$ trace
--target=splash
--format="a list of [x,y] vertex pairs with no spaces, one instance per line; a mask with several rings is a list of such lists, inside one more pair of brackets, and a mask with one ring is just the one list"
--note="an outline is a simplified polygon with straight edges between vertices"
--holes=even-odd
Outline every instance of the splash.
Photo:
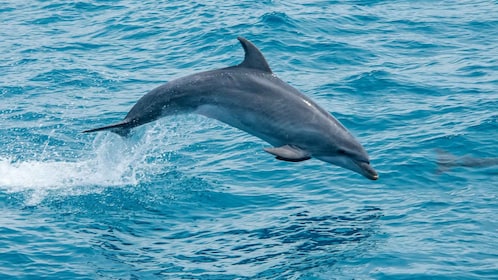
[[[23,193],[26,197],[25,204],[32,205],[40,203],[50,193],[56,192],[60,195],[75,195],[102,190],[108,187],[115,187],[137,185],[145,180],[146,174],[152,172],[155,167],[159,167],[155,162],[147,159],[150,155],[150,142],[158,141],[161,136],[152,133],[127,139],[109,133],[97,134],[92,144],[94,149],[90,148],[86,155],[84,150],[81,155],[71,159],[67,158],[61,160],[53,159],[48,156],[42,160],[15,161],[10,158],[0,158],[0,190],[9,193]],[[164,168],[165,161],[161,161],[160,168]]]

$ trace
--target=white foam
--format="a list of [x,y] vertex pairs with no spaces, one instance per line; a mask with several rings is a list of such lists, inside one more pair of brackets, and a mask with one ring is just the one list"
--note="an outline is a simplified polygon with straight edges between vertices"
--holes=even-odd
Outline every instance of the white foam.
[[57,160],[46,155],[46,159],[36,160],[17,161],[10,158],[0,158],[0,189],[7,193],[23,193],[26,197],[26,204],[31,205],[41,203],[48,193],[56,191],[59,195],[75,195],[86,191],[97,192],[107,187],[114,187],[135,185],[139,184],[141,179],[145,178],[144,172],[151,171],[150,167],[153,163],[147,164],[144,159],[147,155],[146,149],[150,148],[147,142],[152,140],[148,137],[142,137],[143,140],[129,139],[122,139],[116,135],[107,133],[97,135],[93,143],[93,150],[90,146],[88,151],[81,151],[80,158]]
[[50,193],[60,196],[69,195],[76,195],[99,192],[109,187],[118,187],[136,185],[147,182],[151,175],[161,173],[168,169],[175,168],[169,161],[169,156],[171,152],[179,150],[190,141],[185,141],[192,133],[200,127],[205,127],[203,123],[185,127],[175,123],[167,125],[158,121],[155,125],[148,127],[146,132],[137,128],[130,139],[125,139],[112,133],[97,133],[93,142],[82,150],[73,152],[76,156],[63,158],[55,151],[53,156],[47,152],[43,152],[44,156],[31,160],[16,160],[12,158],[0,158],[0,191],[7,193],[22,193],[26,199],[25,203],[31,205],[39,204]]
[[79,185],[111,185],[123,183],[119,170],[107,173],[107,170],[102,170],[96,167],[101,164],[94,160],[87,160],[82,162],[46,161],[38,161],[12,162],[7,159],[0,159],[0,186],[5,187],[13,191],[27,189],[38,188],[45,189],[56,188]]

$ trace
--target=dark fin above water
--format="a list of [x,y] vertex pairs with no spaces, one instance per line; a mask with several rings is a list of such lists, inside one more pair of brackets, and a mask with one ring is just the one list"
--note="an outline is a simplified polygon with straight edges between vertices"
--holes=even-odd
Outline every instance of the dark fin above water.
[[83,133],[88,133],[108,130],[119,135],[123,137],[127,137],[129,135],[130,131],[130,122],[127,122],[123,121],[118,123],[106,126],[93,129],[91,129],[83,131]]
[[243,47],[245,52],[245,56],[244,61],[237,67],[242,67],[260,70],[265,72],[272,73],[272,71],[269,66],[265,58],[259,49],[252,43],[246,39],[242,37],[237,37]]
[[276,156],[276,159],[286,161],[294,162],[298,162],[307,160],[311,158],[311,156],[308,152],[301,149],[300,148],[293,145],[284,145],[284,146],[272,148],[264,148],[265,151]]

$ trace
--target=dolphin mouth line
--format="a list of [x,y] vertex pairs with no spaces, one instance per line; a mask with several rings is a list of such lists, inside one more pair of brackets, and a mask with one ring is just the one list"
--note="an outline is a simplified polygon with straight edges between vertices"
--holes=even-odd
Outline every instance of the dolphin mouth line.
[[367,178],[371,180],[377,180],[379,177],[378,173],[373,168],[368,162],[357,161],[355,162],[362,172],[361,173]]

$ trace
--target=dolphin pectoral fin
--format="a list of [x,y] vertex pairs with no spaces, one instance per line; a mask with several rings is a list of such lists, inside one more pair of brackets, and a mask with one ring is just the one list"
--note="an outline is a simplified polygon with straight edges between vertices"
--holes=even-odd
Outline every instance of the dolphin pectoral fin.
[[307,160],[311,158],[310,154],[304,150],[303,150],[296,146],[290,145],[283,145],[285,146],[270,148],[264,148],[265,151],[271,154],[276,156],[276,159],[285,161],[296,162],[303,161]]

